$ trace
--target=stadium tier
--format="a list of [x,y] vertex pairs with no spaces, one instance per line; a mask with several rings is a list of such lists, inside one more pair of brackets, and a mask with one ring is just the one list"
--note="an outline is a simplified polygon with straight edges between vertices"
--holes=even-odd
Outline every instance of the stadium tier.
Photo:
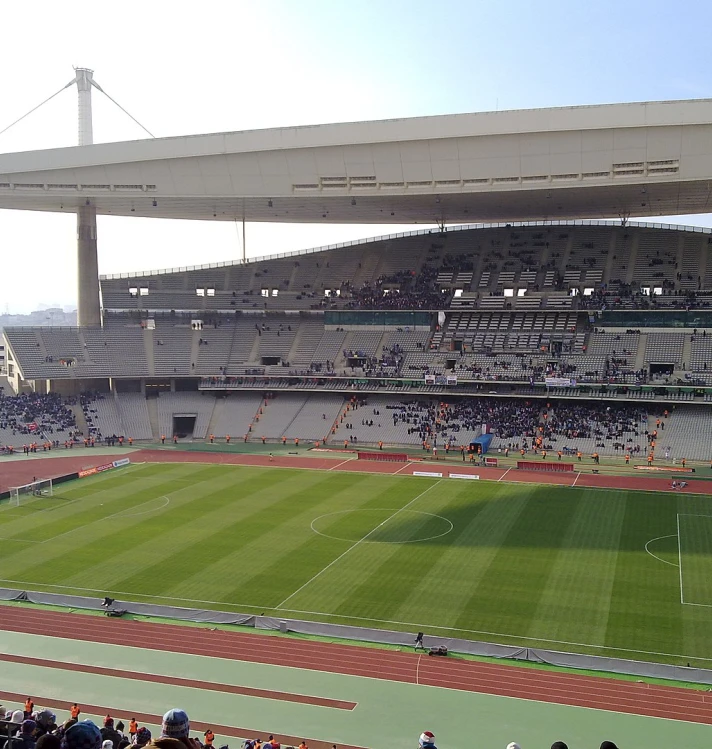
[[[424,434],[388,417],[380,427],[354,421],[346,435],[339,419],[341,408],[355,393],[373,400],[375,410],[389,412],[404,401],[444,398],[456,405],[474,397],[596,401],[656,402],[636,417],[641,424],[664,403],[692,403],[700,410],[712,399],[707,387],[712,385],[712,263],[707,262],[712,240],[709,230],[608,222],[573,222],[470,227],[418,232],[256,261],[102,278],[103,326],[70,328],[33,327],[5,329],[8,381],[16,392],[56,392],[81,401],[72,415],[83,434],[101,439],[121,435],[135,439],[232,437],[418,445]],[[581,428],[577,447],[585,451],[617,449]],[[442,438],[477,437],[482,423],[470,420]],[[702,446],[687,445],[683,437],[669,449],[706,459]],[[503,422],[492,447],[516,445],[527,431],[503,439]],[[4,445],[18,440],[18,432],[2,424]],[[53,427],[63,442],[73,425],[58,423]],[[687,421],[694,425],[704,412],[694,412]]]

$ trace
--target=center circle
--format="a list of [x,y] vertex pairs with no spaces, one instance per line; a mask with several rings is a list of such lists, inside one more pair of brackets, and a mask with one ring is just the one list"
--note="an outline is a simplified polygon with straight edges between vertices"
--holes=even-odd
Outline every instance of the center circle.
[[[400,544],[430,541],[449,534],[454,528],[453,523],[445,517],[433,513],[410,510],[399,510],[392,508],[361,508],[331,512],[321,515],[312,520],[310,526],[314,533],[329,539],[350,542]],[[320,524],[323,528],[330,519],[357,513],[367,514],[364,521],[358,522],[352,533],[348,530],[329,532],[319,529]],[[413,526],[412,535],[409,530],[409,526]],[[414,537],[403,538],[410,535]]]

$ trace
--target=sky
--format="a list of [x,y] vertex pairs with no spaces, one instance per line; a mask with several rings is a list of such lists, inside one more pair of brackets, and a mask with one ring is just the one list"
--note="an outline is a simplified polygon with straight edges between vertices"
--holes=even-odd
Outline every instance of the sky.
[[[691,0],[615,0],[581,3],[568,0],[430,0],[268,0],[215,0],[201,5],[178,0],[103,2],[72,9],[61,3],[32,0],[3,5],[3,46],[4,65],[0,73],[0,131],[74,78],[72,66],[91,67],[100,86],[158,137],[294,125],[525,108],[712,97],[708,48],[697,31],[712,26],[712,4]],[[76,305],[76,220],[71,216],[0,210],[0,312],[25,313],[44,305]],[[232,223],[98,217],[100,273],[115,273],[238,259],[242,253],[241,235]],[[0,153],[75,145],[77,136],[76,90],[71,87],[0,137]],[[248,224],[246,234],[247,256],[259,256],[399,231],[409,227]],[[120,141],[148,136],[100,93],[94,92],[94,142]],[[670,223],[712,226],[712,215],[669,218]]]

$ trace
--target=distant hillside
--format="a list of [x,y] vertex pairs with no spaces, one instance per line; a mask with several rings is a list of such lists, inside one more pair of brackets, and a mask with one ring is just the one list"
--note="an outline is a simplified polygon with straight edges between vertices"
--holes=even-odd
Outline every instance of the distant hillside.
[[60,308],[49,308],[44,310],[38,310],[26,315],[14,315],[8,314],[0,315],[0,328],[15,326],[77,326],[77,314],[76,310],[67,313]]

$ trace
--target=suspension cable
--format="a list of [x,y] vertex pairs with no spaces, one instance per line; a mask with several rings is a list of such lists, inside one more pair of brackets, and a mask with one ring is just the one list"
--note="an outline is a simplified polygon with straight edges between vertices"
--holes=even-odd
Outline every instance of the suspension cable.
[[134,117],[114,99],[98,84],[92,79],[92,85],[103,94],[123,112],[134,122],[148,134],[152,139],[157,137],[152,133],[141,123]]
[[0,135],[4,134],[8,130],[21,121],[40,108],[63,91],[71,86],[75,83],[75,79],[74,79],[64,86],[55,93],[30,110],[25,114],[0,131]]

